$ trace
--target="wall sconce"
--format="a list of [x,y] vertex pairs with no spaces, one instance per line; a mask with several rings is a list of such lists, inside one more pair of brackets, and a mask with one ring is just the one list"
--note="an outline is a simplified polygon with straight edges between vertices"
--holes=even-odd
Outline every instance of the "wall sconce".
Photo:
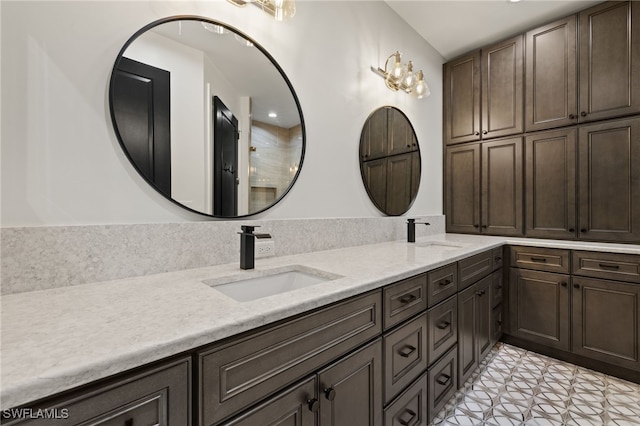
[[296,11],[295,0],[226,0],[238,7],[244,7],[246,4],[250,3],[260,8],[267,13],[275,17],[276,21],[282,21],[293,17]]
[[[385,79],[385,83],[389,89],[396,91],[401,90],[414,96],[419,99],[430,96],[430,90],[424,80],[424,75],[422,69],[416,73],[413,72],[413,65],[410,60],[405,66],[401,61],[401,55],[398,50],[387,58],[384,69],[371,67],[371,70]],[[393,59],[392,64],[389,61]]]

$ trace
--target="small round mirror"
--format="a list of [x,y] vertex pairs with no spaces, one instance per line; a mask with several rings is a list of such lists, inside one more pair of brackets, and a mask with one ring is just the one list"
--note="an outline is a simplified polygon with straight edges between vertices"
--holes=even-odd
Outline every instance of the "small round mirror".
[[386,106],[376,110],[368,117],[363,128],[360,141],[360,166],[362,178],[367,192],[372,202],[382,213],[392,216],[397,216],[406,213],[415,199],[419,188],[421,171],[421,162],[419,146],[414,129],[405,114],[397,108]]
[[262,212],[281,200],[291,188],[300,172],[305,150],[305,128],[299,101],[288,79],[280,67],[264,48],[242,33],[222,23],[198,17],[181,16],[157,21],[140,30],[127,41],[116,60],[111,77],[109,94],[112,122],[122,149],[141,176],[155,189],[171,201],[191,211],[214,217],[239,217]]

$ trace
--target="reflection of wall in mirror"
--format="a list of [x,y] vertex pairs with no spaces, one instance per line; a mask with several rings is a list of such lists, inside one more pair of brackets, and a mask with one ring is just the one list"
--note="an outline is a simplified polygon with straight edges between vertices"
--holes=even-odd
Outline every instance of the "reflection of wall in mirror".
[[286,191],[298,170],[302,147],[302,127],[298,125],[288,129],[257,121],[252,121],[252,146],[256,149],[250,153],[250,182],[251,190],[249,212],[255,212],[261,210],[272,204]]
[[[216,67],[214,62],[203,52],[152,32],[145,32],[127,48],[124,56],[169,71],[171,75],[171,90],[172,198],[178,202],[194,210],[209,214],[213,213],[213,130],[212,103],[213,96],[218,96],[239,120],[240,131],[242,132],[242,118],[241,97]],[[246,185],[246,176],[240,175],[241,185]],[[240,215],[246,213],[239,210]],[[243,170],[240,164],[238,170]]]

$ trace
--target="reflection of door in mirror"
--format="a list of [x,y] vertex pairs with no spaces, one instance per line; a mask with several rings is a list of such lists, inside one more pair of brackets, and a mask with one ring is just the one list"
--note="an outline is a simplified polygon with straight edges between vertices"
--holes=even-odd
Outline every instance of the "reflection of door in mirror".
[[213,207],[214,215],[222,217],[238,216],[238,181],[237,177],[238,169],[238,120],[216,95],[213,102],[214,120],[214,141],[213,145],[214,157],[214,203]]
[[119,129],[122,141],[126,146],[126,151],[141,173],[163,193],[170,196],[171,190],[170,80],[170,75],[168,71],[122,57],[116,72],[117,92],[114,97],[113,110],[117,120],[120,124]]

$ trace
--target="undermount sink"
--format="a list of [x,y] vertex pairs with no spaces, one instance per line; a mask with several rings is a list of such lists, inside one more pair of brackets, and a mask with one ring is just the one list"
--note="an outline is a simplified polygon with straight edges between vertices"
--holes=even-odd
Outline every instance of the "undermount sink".
[[424,248],[441,249],[439,250],[456,249],[463,248],[465,244],[458,244],[450,242],[440,241],[423,241],[415,243],[416,247]]
[[206,280],[202,281],[214,289],[239,302],[246,302],[312,286],[321,283],[341,278],[341,276],[327,272],[298,265],[294,266],[260,271],[256,270],[243,274]]

